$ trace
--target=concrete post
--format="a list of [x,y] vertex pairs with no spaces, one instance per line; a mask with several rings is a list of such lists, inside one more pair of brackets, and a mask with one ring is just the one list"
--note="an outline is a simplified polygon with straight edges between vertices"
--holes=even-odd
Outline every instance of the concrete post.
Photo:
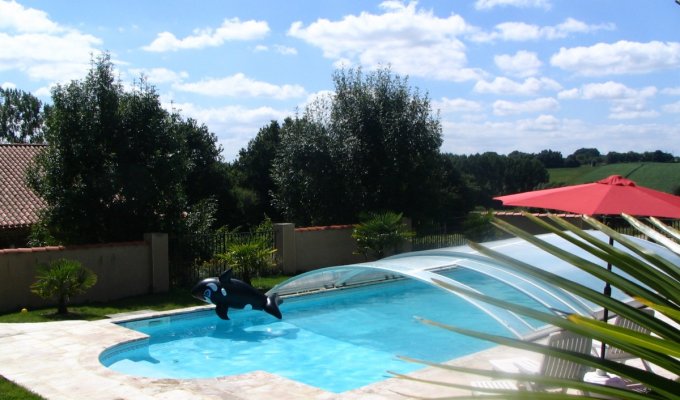
[[275,242],[277,259],[282,263],[282,269],[285,274],[294,274],[297,270],[296,250],[295,241],[295,225],[292,223],[276,223],[274,227],[276,243]]
[[150,263],[150,275],[149,292],[154,293],[167,292],[169,289],[169,258],[168,233],[148,233],[144,235],[144,239],[149,245]]

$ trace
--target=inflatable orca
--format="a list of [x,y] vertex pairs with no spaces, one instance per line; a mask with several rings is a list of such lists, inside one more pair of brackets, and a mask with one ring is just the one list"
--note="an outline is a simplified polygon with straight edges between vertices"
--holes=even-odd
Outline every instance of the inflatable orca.
[[281,320],[282,316],[278,306],[282,301],[277,294],[267,297],[251,286],[240,280],[232,278],[232,270],[230,269],[221,274],[219,278],[208,278],[201,281],[195,285],[191,292],[192,296],[207,303],[216,305],[216,314],[222,319],[229,320],[227,313],[229,308],[243,309],[249,303],[253,309],[262,310]]

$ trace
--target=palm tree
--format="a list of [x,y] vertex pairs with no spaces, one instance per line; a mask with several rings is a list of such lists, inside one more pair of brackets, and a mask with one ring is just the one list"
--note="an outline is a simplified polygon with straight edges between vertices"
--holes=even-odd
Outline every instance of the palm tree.
[[58,303],[57,314],[68,314],[67,304],[73,296],[83,293],[96,284],[97,280],[96,274],[92,271],[82,266],[80,262],[74,260],[62,259],[52,261],[49,265],[45,264],[38,266],[37,281],[31,285],[31,291],[43,298],[56,298]]
[[414,235],[403,222],[403,217],[402,213],[387,212],[382,213],[372,213],[353,230],[352,237],[356,240],[358,249],[357,252],[362,255],[367,259],[371,256],[377,259],[383,258],[387,252],[392,251]]
[[[438,282],[442,286],[465,295],[512,311],[614,346],[678,376],[680,372],[680,332],[676,327],[680,322],[680,267],[659,255],[641,247],[624,235],[619,234],[591,217],[583,216],[584,220],[594,228],[604,232],[639,257],[633,256],[596,238],[558,217],[549,216],[556,226],[525,213],[531,220],[606,262],[610,263],[636,280],[632,280],[572,254],[566,252],[512,225],[497,219],[492,220],[494,225],[535,245],[542,250],[560,258],[624,291],[640,303],[654,310],[659,318],[652,317],[644,311],[573,282],[545,271],[538,266],[528,265],[478,244],[469,244],[479,252],[538,280],[543,280],[610,310],[651,331],[653,335],[642,334],[588,317],[577,315],[556,315],[513,304],[471,291]],[[496,378],[509,376],[520,381],[532,381],[538,384],[546,384],[624,400],[659,399],[680,399],[680,382],[655,373],[594,356],[582,355],[572,360],[593,368],[615,374],[628,381],[637,383],[649,391],[645,394],[625,389],[525,374],[508,374],[433,363],[421,360],[406,359],[455,372],[471,373]],[[492,342],[563,358],[567,357],[544,346],[515,339],[462,329],[423,319],[425,323]],[[651,217],[650,222],[666,234],[662,234],[633,217],[622,215],[628,222],[643,234],[662,244],[675,253],[680,255],[680,233]],[[502,394],[502,398],[574,398],[572,393],[543,393],[497,390],[494,395]],[[473,390],[470,386],[423,380],[396,374],[406,379]]]

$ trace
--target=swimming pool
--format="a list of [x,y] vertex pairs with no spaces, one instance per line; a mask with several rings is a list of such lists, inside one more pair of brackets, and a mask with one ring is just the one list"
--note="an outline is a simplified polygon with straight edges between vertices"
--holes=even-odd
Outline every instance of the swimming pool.
[[[396,358],[400,355],[441,362],[489,348],[491,344],[418,323],[414,315],[466,328],[508,335],[506,328],[496,320],[456,296],[413,279],[391,279],[383,283],[288,298],[280,307],[283,314],[283,321],[258,311],[230,310],[230,321],[222,321],[210,310],[153,319],[127,322],[120,325],[148,334],[148,340],[113,347],[101,354],[100,361],[109,368],[126,374],[158,378],[200,378],[233,375],[262,370],[336,393],[353,389],[386,379],[388,370],[405,373],[421,368],[418,364],[407,363]],[[463,268],[447,270],[446,275],[475,288],[484,288],[498,295],[535,307],[540,307],[536,302],[506,284]]]

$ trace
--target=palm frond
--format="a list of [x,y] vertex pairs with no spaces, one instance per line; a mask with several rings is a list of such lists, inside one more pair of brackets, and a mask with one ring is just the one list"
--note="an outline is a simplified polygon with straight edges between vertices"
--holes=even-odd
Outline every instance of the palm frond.
[[[547,242],[525,231],[498,219],[492,220],[494,225],[534,245],[541,250],[561,259],[624,292],[641,304],[654,310],[661,318],[654,317],[630,305],[560,276],[475,243],[469,245],[482,255],[493,259],[509,268],[601,306],[647,329],[654,335],[642,333],[582,315],[566,315],[558,310],[543,311],[515,304],[435,279],[435,283],[462,296],[487,303],[608,344],[666,370],[677,378],[680,373],[680,331],[676,328],[680,318],[680,266],[623,235],[616,232],[590,217],[583,218],[592,227],[604,233],[623,247],[618,248],[609,244],[556,216],[550,216],[551,224],[528,215],[532,221],[597,258],[616,267],[614,271],[609,271],[603,266],[570,253],[559,246]],[[568,388],[599,395],[631,400],[654,399],[680,399],[680,382],[675,379],[597,356],[576,353],[518,339],[455,327],[422,318],[423,323],[498,344],[573,361],[591,368],[601,369],[642,385],[651,392],[643,394],[628,390],[545,376],[505,373],[437,363],[408,358],[402,359],[457,373],[475,374],[496,379],[513,379],[519,381],[530,381],[540,385]],[[643,234],[677,254],[680,247],[674,240],[680,238],[678,232],[654,219],[649,220],[656,227],[662,230],[664,234],[630,216],[623,216],[629,223]],[[490,396],[501,394],[505,398],[565,399],[574,397],[569,393],[548,393],[520,391],[488,390]],[[476,390],[468,385],[422,379],[394,374],[403,379],[463,389]]]

